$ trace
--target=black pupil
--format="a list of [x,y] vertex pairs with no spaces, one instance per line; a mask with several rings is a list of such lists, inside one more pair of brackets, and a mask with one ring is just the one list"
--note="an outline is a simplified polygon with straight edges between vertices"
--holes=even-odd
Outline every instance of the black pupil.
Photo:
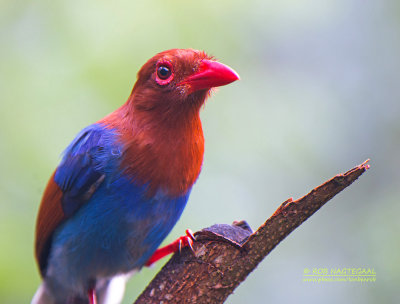
[[171,74],[171,72],[169,68],[165,66],[159,66],[157,70],[157,74],[159,78],[164,80],[168,78]]

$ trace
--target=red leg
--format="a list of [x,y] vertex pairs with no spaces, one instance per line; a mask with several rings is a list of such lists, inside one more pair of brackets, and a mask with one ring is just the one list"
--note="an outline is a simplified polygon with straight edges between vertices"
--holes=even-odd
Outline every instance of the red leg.
[[150,258],[146,263],[145,266],[149,266],[156,262],[157,261],[170,254],[179,251],[184,247],[185,247],[189,246],[193,252],[193,248],[192,245],[195,238],[191,230],[187,228],[186,233],[186,235],[184,236],[179,237],[178,239],[171,243],[167,245],[156,250]]
[[95,290],[94,288],[90,288],[88,291],[88,295],[89,301],[90,304],[97,304],[97,300]]

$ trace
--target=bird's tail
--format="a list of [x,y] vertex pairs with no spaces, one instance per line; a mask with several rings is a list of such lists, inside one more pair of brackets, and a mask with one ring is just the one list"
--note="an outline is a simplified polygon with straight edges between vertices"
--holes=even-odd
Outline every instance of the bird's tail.
[[49,292],[48,292],[44,283],[42,283],[37,290],[35,294],[32,299],[31,304],[55,304],[55,300]]
[[[124,294],[126,282],[131,274],[127,274],[114,277],[98,289],[95,291],[98,297],[97,302],[99,304],[117,304],[121,303]],[[45,282],[42,282],[32,299],[31,304],[56,304],[60,303],[60,299],[55,299],[54,297],[48,289]],[[79,302],[80,303],[84,303],[87,301],[84,299],[79,299],[75,298],[72,301],[75,304]],[[69,299],[68,303],[72,302],[70,301]]]

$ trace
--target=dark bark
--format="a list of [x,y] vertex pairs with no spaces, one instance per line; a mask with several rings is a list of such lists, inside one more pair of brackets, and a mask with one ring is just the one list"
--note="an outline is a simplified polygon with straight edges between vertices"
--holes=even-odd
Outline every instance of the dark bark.
[[367,161],[343,174],[338,175],[314,189],[303,197],[295,201],[291,199],[284,202],[264,224],[253,233],[248,225],[244,222],[238,222],[231,225],[216,225],[195,233],[196,239],[193,246],[194,253],[188,248],[184,248],[181,253],[176,253],[157,275],[138,298],[134,304],[167,303],[223,303],[234,290],[263,259],[291,232],[299,226],[334,196],[347,187],[369,168]]

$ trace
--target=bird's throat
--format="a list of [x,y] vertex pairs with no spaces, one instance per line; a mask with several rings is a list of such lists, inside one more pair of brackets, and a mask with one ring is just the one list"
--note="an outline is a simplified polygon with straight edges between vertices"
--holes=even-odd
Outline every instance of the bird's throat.
[[116,129],[120,135],[124,148],[123,159],[121,165],[122,169],[136,183],[147,186],[147,195],[152,196],[160,190],[172,197],[176,197],[186,194],[196,181],[200,172],[203,160],[204,148],[204,138],[198,110],[192,109],[191,111],[181,112],[179,116],[166,117],[159,113],[133,110],[126,105],[109,115],[105,121],[107,127]]

